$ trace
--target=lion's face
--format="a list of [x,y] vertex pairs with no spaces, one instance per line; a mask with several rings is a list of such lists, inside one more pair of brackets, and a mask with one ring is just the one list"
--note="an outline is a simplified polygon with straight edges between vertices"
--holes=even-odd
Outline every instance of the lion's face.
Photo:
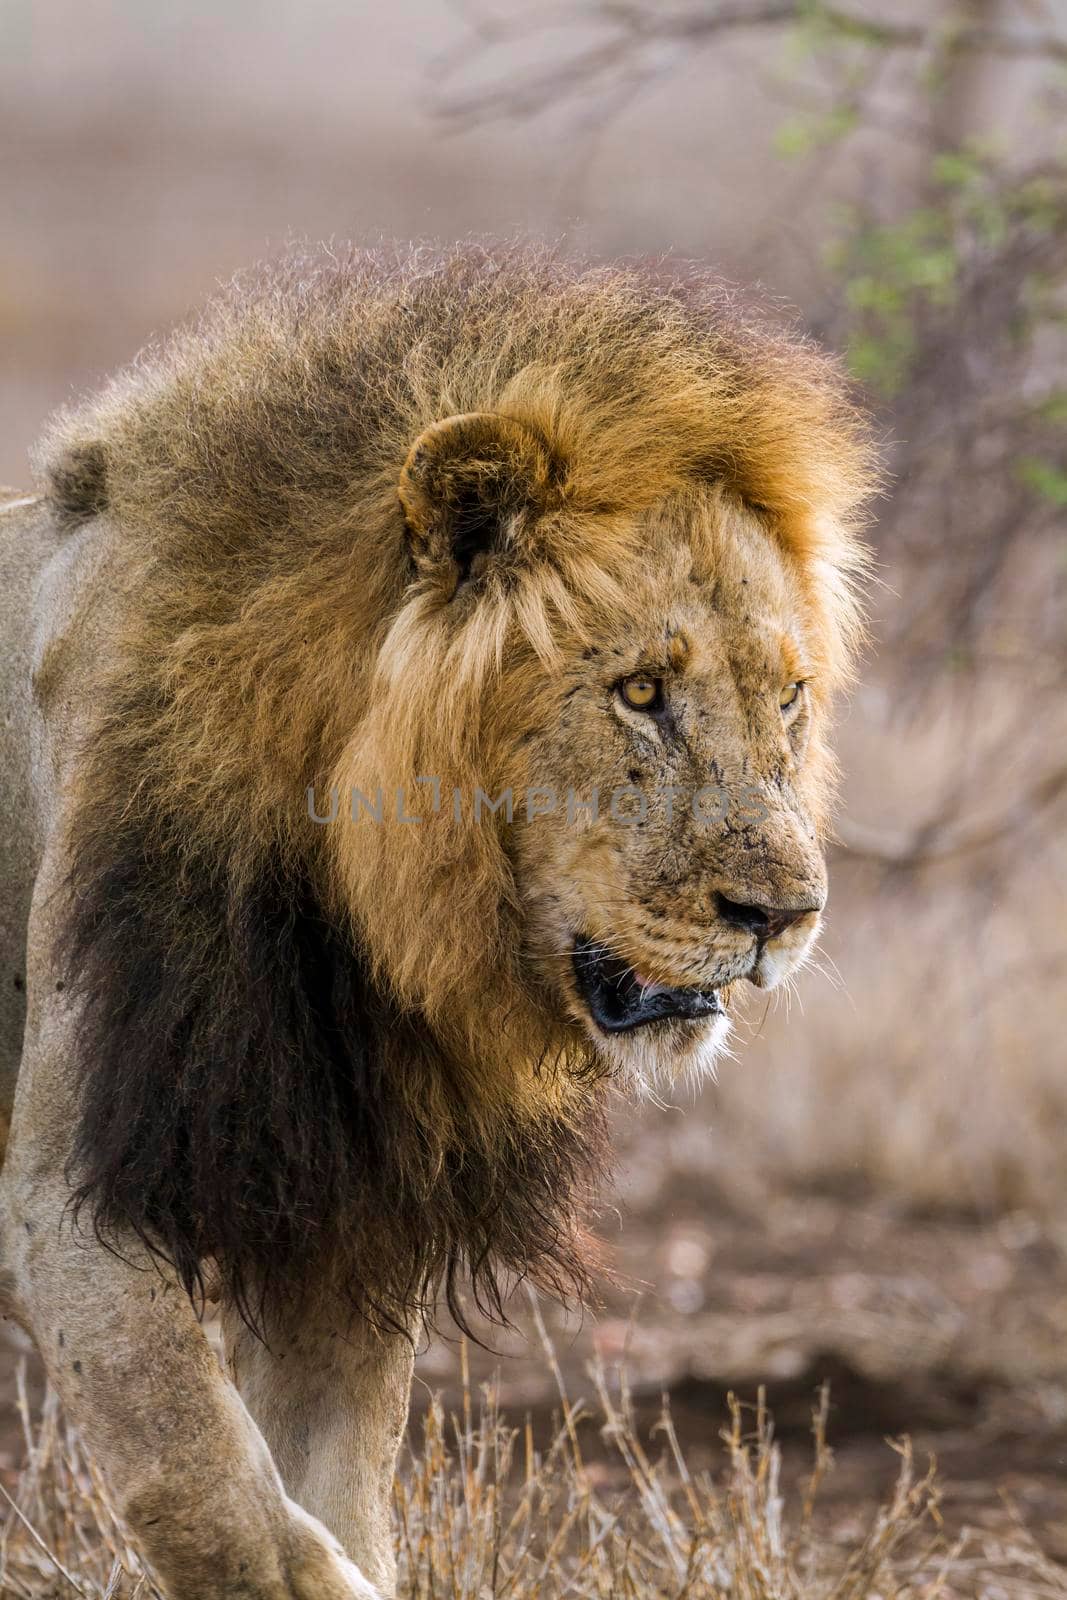
[[403,999],[483,1061],[500,1054],[536,1063],[575,1044],[638,1083],[707,1072],[726,1037],[731,996],[741,979],[768,990],[794,974],[813,946],[827,892],[821,848],[832,764],[823,738],[828,696],[840,671],[833,564],[790,543],[774,520],[711,480],[670,484],[641,510],[624,511],[572,493],[543,441],[509,420],[478,414],[435,425],[414,446],[400,484],[416,575],[379,653],[376,704],[335,770],[339,780],[403,795],[413,817],[335,833],[343,889],[383,973]]
[[634,599],[630,617],[591,624],[586,645],[571,647],[560,670],[541,686],[542,728],[527,745],[527,784],[516,794],[513,851],[526,925],[528,955],[564,1007],[611,1062],[641,1080],[707,1070],[726,1036],[728,997],[739,979],[770,989],[797,970],[812,948],[826,896],[826,877],[816,832],[823,785],[813,726],[821,712],[813,680],[816,660],[796,583],[785,558],[755,518],[711,495],[676,502],[644,521],[636,567],[625,585]]

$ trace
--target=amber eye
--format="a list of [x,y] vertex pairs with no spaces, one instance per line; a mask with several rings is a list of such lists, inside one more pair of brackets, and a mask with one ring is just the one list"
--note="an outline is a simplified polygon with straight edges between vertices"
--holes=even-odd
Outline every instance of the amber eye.
[[780,707],[783,712],[789,711],[797,704],[804,686],[803,679],[785,686],[780,693],[779,701]]
[[626,705],[633,709],[653,713],[663,705],[663,688],[661,680],[644,674],[638,674],[621,681],[618,691]]

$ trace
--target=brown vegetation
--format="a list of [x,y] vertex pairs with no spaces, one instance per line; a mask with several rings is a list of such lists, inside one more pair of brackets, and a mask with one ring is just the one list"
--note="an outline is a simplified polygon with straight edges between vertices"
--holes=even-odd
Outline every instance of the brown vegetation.
[[[908,1440],[886,1442],[887,1462],[896,1453],[895,1479],[886,1500],[867,1509],[857,1527],[835,1537],[822,1514],[821,1493],[835,1468],[827,1437],[829,1394],[825,1389],[812,1416],[812,1447],[805,1473],[787,1485],[771,1418],[761,1400],[751,1409],[732,1399],[714,1473],[690,1471],[666,1406],[650,1436],[638,1430],[624,1375],[599,1368],[590,1373],[593,1403],[571,1403],[562,1389],[554,1427],[544,1440],[501,1415],[491,1389],[475,1398],[466,1384],[458,1413],[448,1415],[437,1398],[424,1414],[421,1441],[410,1446],[396,1489],[396,1525],[400,1600],[612,1600],[624,1596],[689,1600],[946,1600],[965,1595],[997,1596],[1001,1600],[1064,1600],[1067,1576],[1046,1559],[1020,1526],[995,1537],[968,1530],[950,1539],[942,1530],[936,1466],[917,1464]],[[0,1517],[0,1595],[11,1600],[44,1600],[71,1594],[86,1600],[150,1600],[157,1593],[115,1517],[108,1491],[50,1393],[35,1414],[22,1394],[27,1461]],[[603,1448],[586,1446],[591,1433]]]

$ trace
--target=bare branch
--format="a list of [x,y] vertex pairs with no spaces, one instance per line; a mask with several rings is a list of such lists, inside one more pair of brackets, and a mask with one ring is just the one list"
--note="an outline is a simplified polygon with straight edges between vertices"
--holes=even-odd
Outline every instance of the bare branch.
[[439,81],[447,81],[459,68],[493,44],[541,35],[559,21],[610,28],[609,38],[557,58],[532,74],[508,76],[468,92],[442,97],[436,113],[445,120],[463,125],[504,117],[523,120],[607,79],[624,66],[644,79],[634,60],[652,47],[670,43],[681,49],[701,48],[724,35],[817,20],[840,43],[886,50],[976,52],[1067,62],[1067,40],[1049,31],[975,25],[948,32],[942,24],[900,23],[882,18],[868,18],[831,4],[813,9],[802,0],[757,0],[699,5],[688,11],[662,13],[651,0],[604,0],[564,14],[541,10],[527,17],[494,24],[479,16],[473,50],[455,53],[438,68]]
[[896,870],[912,870],[990,848],[1040,816],[1067,794],[1067,765],[1048,774],[999,817],[971,823],[943,819],[927,824],[905,837],[892,838],[880,830],[845,820],[838,827],[838,841],[850,859],[870,861]]

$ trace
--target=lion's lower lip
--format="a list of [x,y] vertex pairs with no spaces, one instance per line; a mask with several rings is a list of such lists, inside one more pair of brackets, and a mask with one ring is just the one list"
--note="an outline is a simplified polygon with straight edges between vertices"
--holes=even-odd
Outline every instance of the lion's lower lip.
[[671,986],[647,981],[606,947],[580,936],[573,942],[572,961],[578,988],[593,1020],[599,1028],[608,1033],[626,1032],[666,1019],[701,1020],[720,1014],[723,1009],[717,990]]

